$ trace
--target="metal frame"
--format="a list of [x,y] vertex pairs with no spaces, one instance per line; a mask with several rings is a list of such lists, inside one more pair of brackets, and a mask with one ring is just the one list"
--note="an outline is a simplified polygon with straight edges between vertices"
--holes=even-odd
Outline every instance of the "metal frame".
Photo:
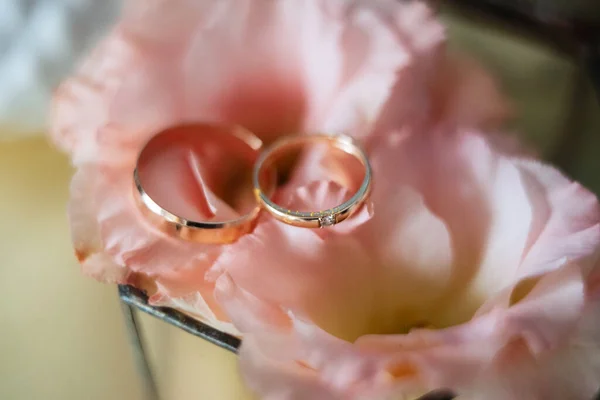
[[[139,321],[138,310],[185,331],[193,335],[201,338],[229,351],[236,353],[241,343],[240,339],[211,327],[172,309],[156,307],[149,305],[147,296],[140,290],[130,286],[118,285],[118,291],[130,343],[144,389],[145,399],[150,400],[160,400],[158,388],[148,359],[144,337]],[[441,390],[427,394],[418,400],[452,400],[455,396],[448,391]]]
[[159,319],[187,332],[210,342],[218,346],[235,353],[239,347],[241,343],[240,339],[236,337],[220,331],[194,319],[178,311],[172,309],[160,307],[155,307],[148,304],[148,298],[142,291],[131,286],[120,285],[118,286],[120,300],[132,309],[138,309],[143,312]]
[[144,343],[143,336],[136,311],[136,307],[128,302],[127,303],[129,287],[123,287],[123,292],[119,286],[119,293],[121,301],[121,307],[130,344],[138,371],[143,385],[144,398],[150,400],[159,400],[158,390],[155,381],[146,352]]
[[193,335],[208,341],[226,350],[236,353],[241,343],[240,339],[204,324],[176,310],[160,307],[155,307],[148,304],[148,298],[142,291],[131,286],[119,285],[118,292],[129,340],[142,383],[146,400],[160,400],[158,388],[148,359],[144,337],[139,320],[138,310],[185,331]]

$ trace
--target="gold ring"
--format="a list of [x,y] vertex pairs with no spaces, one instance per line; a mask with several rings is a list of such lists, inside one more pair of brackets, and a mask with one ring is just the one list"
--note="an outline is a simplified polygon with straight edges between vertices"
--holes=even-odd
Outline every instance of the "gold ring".
[[[158,204],[148,193],[144,187],[139,168],[141,163],[145,162],[164,147],[165,142],[172,140],[198,140],[197,135],[228,135],[228,141],[227,150],[237,149],[241,154],[243,159],[251,165],[257,160],[263,142],[249,131],[239,126],[200,123],[192,124],[174,126],[159,132],[148,141],[139,153],[133,174],[134,194],[140,211],[153,225],[166,234],[190,241],[209,244],[222,244],[235,242],[240,236],[252,232],[261,209],[258,204],[248,213],[232,220],[222,221],[195,221],[182,217]],[[274,189],[274,180],[270,189]]]
[[[320,228],[337,224],[345,220],[358,210],[370,194],[372,173],[370,164],[365,152],[359,144],[351,137],[342,135],[335,136],[322,134],[304,135],[287,137],[280,139],[264,150],[254,166],[253,176],[254,192],[259,204],[277,219],[290,225],[309,228]],[[312,143],[324,143],[356,158],[365,169],[364,178],[357,192],[349,199],[343,203],[327,210],[309,212],[290,210],[280,206],[272,201],[269,191],[263,190],[265,168],[273,172],[273,162],[283,154],[298,147]]]

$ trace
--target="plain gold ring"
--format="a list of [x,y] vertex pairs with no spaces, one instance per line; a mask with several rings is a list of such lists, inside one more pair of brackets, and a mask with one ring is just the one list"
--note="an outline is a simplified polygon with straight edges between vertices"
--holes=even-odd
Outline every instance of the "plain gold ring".
[[262,141],[251,132],[239,126],[197,123],[193,124],[174,126],[159,132],[149,140],[139,153],[133,175],[134,193],[139,210],[153,225],[166,234],[189,241],[208,244],[223,244],[235,242],[241,236],[251,232],[254,228],[261,209],[258,204],[248,213],[236,219],[224,221],[192,221],[164,208],[153,199],[145,190],[138,170],[140,160],[144,155],[145,150],[161,135],[176,135],[187,129],[194,129],[199,132],[210,131],[225,135],[231,135],[231,139],[239,141],[238,145],[245,146],[245,149],[254,162],[258,157],[262,146]]

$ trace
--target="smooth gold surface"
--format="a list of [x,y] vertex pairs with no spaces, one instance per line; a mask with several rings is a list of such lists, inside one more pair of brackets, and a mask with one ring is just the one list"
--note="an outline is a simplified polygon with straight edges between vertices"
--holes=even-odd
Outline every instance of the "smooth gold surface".
[[[140,179],[137,165],[133,172],[134,191],[139,208],[148,220],[164,233],[190,241],[211,244],[220,244],[233,243],[240,237],[252,231],[261,209],[258,205],[249,212],[236,219],[227,221],[192,221],[165,209],[146,192]],[[195,124],[183,127],[177,126],[157,133],[157,136],[162,135],[178,134],[178,128],[190,129],[190,127],[202,134],[201,130],[212,131],[219,131],[222,135],[229,134],[233,140],[238,140],[244,143],[250,151],[254,153],[257,159],[262,146],[262,141],[248,130],[238,126],[224,126],[208,124]],[[148,143],[140,152],[138,163],[148,145]],[[148,142],[153,142],[154,138]],[[272,191],[272,187],[268,190]]]
[[[350,136],[314,134],[285,137],[275,142],[264,150],[254,167],[253,181],[255,193],[258,202],[272,215],[277,219],[285,223],[296,226],[310,228],[320,228],[334,225],[343,221],[349,217],[359,209],[370,194],[372,173],[368,157],[360,145]],[[270,194],[264,191],[261,185],[261,177],[266,169],[272,170],[272,163],[279,157],[302,146],[323,143],[356,157],[365,169],[365,174],[361,185],[356,193],[348,200],[341,204],[326,210],[316,210],[312,212],[306,212],[287,209],[273,202],[270,198]]]
[[[73,254],[66,213],[68,187],[72,172],[65,157],[48,146],[43,137],[21,141],[0,143],[0,339],[0,400],[144,400],[130,350],[118,303],[117,288],[113,285],[99,283],[83,275]],[[205,399],[210,400],[244,400],[252,398],[239,379],[235,355],[177,329],[143,315],[142,327],[147,336],[152,364],[163,400]]]

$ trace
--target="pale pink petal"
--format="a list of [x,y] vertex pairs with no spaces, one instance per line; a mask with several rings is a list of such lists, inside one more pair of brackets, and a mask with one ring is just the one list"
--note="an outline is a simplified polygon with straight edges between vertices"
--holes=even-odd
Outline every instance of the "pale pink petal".
[[[128,71],[136,71],[130,76],[124,77],[118,88],[112,93],[112,97],[104,99],[107,109],[105,124],[97,134],[95,139],[99,148],[99,152],[93,161],[126,164],[130,163],[140,150],[142,145],[153,135],[165,127],[169,126],[181,121],[181,96],[176,89],[179,82],[174,75],[174,66],[158,55],[152,53],[148,54],[138,49],[138,59],[126,67]],[[82,103],[82,108],[87,105]]]
[[299,131],[306,113],[305,90],[301,76],[301,55],[298,50],[298,25],[302,25],[303,15],[310,6],[302,6],[300,2],[254,2],[245,1],[241,3],[228,2],[225,10],[219,14],[220,20],[207,29],[197,29],[188,39],[188,46],[179,61],[181,65],[182,93],[184,98],[183,113],[186,119],[194,118],[229,121],[245,126],[266,140],[287,133]]
[[97,280],[107,283],[115,283],[122,284],[127,282],[127,277],[129,274],[129,270],[125,267],[114,262],[115,261],[100,249],[99,251],[88,255],[84,258],[78,253],[80,263],[84,274],[92,277]]
[[265,336],[270,330],[283,331],[288,330],[291,326],[290,318],[282,308],[259,298],[242,289],[233,282],[228,273],[221,273],[216,282],[214,296],[227,312],[231,319],[235,322],[236,326],[241,332],[256,331],[261,331]]
[[123,80],[129,66],[138,57],[135,51],[117,32],[104,41],[81,66],[74,77],[62,83],[55,93],[50,124],[50,135],[52,139],[59,147],[73,155],[76,150],[89,157],[93,156],[91,152],[95,149],[95,135],[100,128],[105,125],[108,106],[104,100],[115,92]]
[[[563,316],[579,316],[580,306],[572,302],[572,293],[569,288],[581,293],[581,280],[573,275],[574,286],[569,285],[563,286],[557,291],[550,287],[566,280],[569,274],[556,274],[547,282],[550,286],[543,284],[537,288],[539,295],[532,292],[533,299],[531,303],[525,302],[506,315],[495,313],[481,317],[465,325],[438,331],[416,330],[407,335],[373,336],[362,338],[354,345],[340,340],[324,332],[313,324],[296,320],[294,325],[295,334],[288,337],[288,346],[294,346],[304,364],[318,372],[318,376],[331,388],[342,393],[351,393],[350,398],[358,398],[359,393],[371,393],[372,398],[378,398],[375,394],[389,391],[404,395],[441,388],[452,388],[459,392],[475,383],[488,381],[495,378],[488,372],[497,368],[498,356],[506,347],[519,340],[525,340],[527,344],[526,351],[531,362],[537,349],[531,347],[535,342],[547,338],[548,332],[557,332],[557,328],[535,320],[541,316],[552,320],[554,325],[564,323],[570,327],[578,320],[566,321]],[[550,361],[556,366],[562,360],[558,358]],[[514,389],[515,385],[507,382],[509,388]],[[540,357],[547,357],[547,351]],[[534,326],[540,330],[531,330]]]
[[[198,292],[189,293],[181,297],[162,295],[154,295],[149,300],[150,304],[160,307],[167,307],[176,309],[220,331],[239,337],[241,333],[229,320],[215,314],[215,305],[207,303],[206,299],[211,297],[210,291]],[[162,285],[158,285],[159,291],[168,291]]]
[[[227,31],[216,29],[202,32],[194,37],[185,61],[189,84],[186,97],[190,112],[196,114],[203,109],[211,110],[209,114],[227,120],[233,120],[248,127],[267,139],[283,133],[294,133],[302,130],[358,133],[366,125],[362,122],[372,123],[386,100],[398,69],[411,60],[408,47],[397,39],[396,31],[404,28],[398,24],[380,24],[380,20],[389,18],[380,8],[368,2],[336,2],[274,2],[260,1],[249,4],[236,4],[227,14]],[[386,11],[407,12],[415,6],[403,6],[387,0]],[[212,59],[212,64],[203,63],[200,70],[196,67],[203,59]],[[438,26],[432,19],[427,24]]]
[[[461,294],[464,298],[479,299],[484,299],[499,289],[509,286],[514,280],[527,244],[528,237],[533,221],[533,206],[530,202],[520,170],[509,160],[503,157],[499,157],[490,165],[487,159],[486,164],[492,168],[488,171],[484,170],[481,182],[481,188],[485,196],[484,200],[487,205],[487,228],[483,233],[485,242],[479,253],[479,263],[478,270],[470,277],[470,286],[463,289]],[[491,151],[475,139],[473,144],[467,144],[465,157],[471,157],[473,171],[483,171],[478,164],[482,158],[476,156]],[[466,142],[474,140],[470,137]]]
[[54,100],[51,124],[51,136],[58,145],[72,154],[74,164],[78,165],[99,159],[103,162],[120,163],[128,163],[136,154],[143,142],[158,129],[180,118],[176,109],[178,101],[173,90],[174,81],[168,77],[173,75],[171,67],[164,60],[143,52],[133,44],[124,33],[117,28],[79,69],[78,73],[59,87]]
[[[92,183],[88,194],[95,204],[96,209],[94,215],[102,244],[103,260],[109,259],[117,265],[126,265],[128,270],[135,274],[122,283],[129,283],[149,291],[151,303],[176,305],[184,310],[195,309],[195,315],[203,315],[203,320],[218,323],[229,321],[222,313],[212,297],[213,286],[205,281],[204,276],[207,270],[220,252],[221,246],[204,245],[186,241],[165,235],[148,223],[136,207],[133,197],[132,176],[117,173],[113,170],[89,166],[86,170],[85,180]],[[181,301],[190,301],[186,307],[181,306]],[[197,296],[202,296],[201,302]]]
[[[450,127],[484,129],[497,128],[509,118],[511,114],[508,102],[499,90],[493,78],[475,62],[466,56],[438,52],[428,57],[417,58],[399,72],[387,103],[381,111],[381,116],[376,126],[376,134],[366,139],[370,140],[382,134],[384,140],[395,130],[404,128],[435,131],[441,127]],[[518,144],[514,137],[492,130],[486,133],[496,146],[515,154],[524,154],[523,144]]]
[[[439,347],[429,350],[420,348],[418,352],[397,346],[388,346],[387,351],[374,351],[363,345],[357,346],[334,337],[310,323],[294,319],[294,330],[291,334],[275,336],[267,333],[268,342],[262,340],[259,332],[245,336],[245,340],[252,339],[252,345],[248,347],[243,342],[241,355],[242,371],[247,382],[253,387],[259,387],[264,395],[278,393],[276,377],[272,371],[279,370],[287,379],[304,384],[317,383],[342,399],[389,399],[391,394],[417,397],[431,391],[451,384],[453,388],[464,382],[470,382],[481,366],[481,357],[492,359],[494,352],[491,347],[483,347],[472,342]],[[288,383],[292,389],[286,396],[273,398],[308,400],[300,389]],[[258,357],[263,361],[258,368],[253,364],[245,364],[245,359],[253,359]],[[284,351],[276,352],[270,348],[271,344]],[[460,380],[449,382],[453,377]],[[295,358],[290,353],[295,351]]]
[[[398,330],[403,331],[423,324],[446,325],[448,320],[468,317],[482,304],[489,291],[498,291],[511,282],[522,256],[530,226],[528,214],[531,207],[520,180],[519,171],[506,160],[493,154],[477,135],[463,135],[415,136],[393,148],[389,146],[372,150],[374,177],[377,181],[372,198],[374,216],[364,224],[352,239],[329,233],[326,242],[319,241],[320,234],[271,222],[260,224],[252,237],[244,238],[218,261],[239,285],[251,292],[274,299],[293,310],[298,309],[306,312],[305,304],[296,304],[289,296],[306,297],[305,291],[310,290],[323,296],[320,303],[338,304],[333,298],[348,293],[346,285],[368,269],[369,282],[362,280],[363,289],[354,289],[362,305],[348,308],[354,310],[353,327],[348,331],[369,330],[383,333]],[[337,199],[320,193],[335,188],[314,184],[296,190],[296,200],[289,203],[300,209],[302,203],[310,209],[328,208],[327,199]],[[338,279],[333,266],[351,255],[353,269],[340,266]],[[386,184],[386,168],[400,175],[395,184]],[[297,262],[299,267],[277,267],[272,261],[285,258],[287,262]],[[322,284],[318,279],[324,282],[336,281],[328,291],[317,289]],[[266,272],[258,274],[262,281],[253,282],[257,266]],[[467,265],[481,262],[483,267],[475,271]],[[281,282],[294,282],[295,288],[281,287]],[[339,314],[326,323],[346,319]],[[369,319],[363,318],[360,310],[368,310]],[[510,203],[503,197],[507,192],[512,195]],[[273,255],[274,248],[282,252],[280,257]],[[418,167],[419,163],[429,163],[428,167]],[[359,255],[368,249],[369,257]],[[317,287],[305,288],[301,282]],[[454,252],[457,246],[462,248],[460,253]],[[322,307],[318,311],[321,315],[326,309]],[[422,196],[414,189],[421,189]],[[294,277],[288,276],[295,269]]]
[[[386,395],[393,389],[392,380],[386,371],[378,370],[379,358],[355,350],[351,344],[334,337],[310,324],[294,319],[294,330],[292,338],[266,332],[267,340],[257,333],[245,336],[240,355],[241,371],[250,387],[255,389],[265,399],[288,400],[286,399],[308,400],[318,393],[322,398],[343,399],[387,399]],[[418,381],[403,382],[404,393],[424,394],[425,390]],[[279,384],[285,381],[285,386]]]
[[[573,328],[579,322],[583,310],[585,306],[586,294],[585,282],[578,265],[572,264],[544,276],[529,292],[521,293],[519,297],[524,297],[507,311],[504,329],[508,335],[523,335],[531,351],[537,355],[552,349],[566,337],[573,333]],[[514,298],[512,303],[517,302]]]
[[[400,70],[417,71],[413,64],[422,64],[441,48],[444,37],[442,28],[426,7],[419,3],[404,4],[389,0],[374,3],[363,0],[349,2],[340,0],[328,1],[209,1],[197,2],[186,0],[156,2],[132,2],[126,7],[123,18],[101,47],[79,68],[78,73],[62,85],[55,100],[51,135],[58,144],[71,153],[76,164],[92,161],[127,164],[151,134],[170,124],[202,120],[232,122],[245,126],[268,141],[285,134],[321,131],[367,135],[387,102]],[[420,25],[421,33],[415,35],[414,24]]]
[[[183,84],[180,75],[181,66],[173,61],[174,53],[181,58],[183,49],[176,53],[173,42],[186,43],[182,35],[192,35],[191,29],[201,26],[202,17],[209,19],[210,12],[217,12],[219,2],[195,2],[179,1],[178,7],[159,1],[128,3],[123,19],[106,39],[80,67],[77,74],[64,82],[58,90],[54,102],[51,137],[64,149],[70,152],[76,165],[92,161],[115,164],[130,164],[144,142],[152,135],[168,125],[185,121],[184,109]],[[161,29],[157,29],[156,21],[152,23],[153,18],[160,19]],[[165,25],[172,29],[166,34]]]
[[[342,84],[332,107],[322,109],[323,115],[327,115],[325,125],[321,128],[328,132],[352,134],[356,136],[364,136],[369,133],[387,102],[399,74],[410,75],[409,69],[416,64],[425,64],[431,56],[437,54],[445,38],[442,26],[434,19],[430,10],[421,2],[411,2],[403,4],[394,4],[394,2],[371,2],[368,10],[363,1],[354,1],[347,16],[350,26],[342,34],[346,53],[353,58],[347,59]],[[313,76],[322,77],[316,82],[320,85],[326,84],[327,76],[322,76],[320,67]],[[418,34],[414,28],[418,24]]]
[[377,274],[378,293],[377,298],[378,310],[376,315],[384,324],[379,332],[406,331],[414,325],[438,324],[439,300],[447,293],[455,274],[454,256],[450,233],[446,224],[431,212],[426,205],[421,195],[408,186],[399,186],[394,190],[376,187],[373,196],[373,217],[356,231],[357,239],[369,252],[375,265],[381,266],[377,269],[371,266],[373,274]]
[[[128,189],[119,191],[119,181],[112,178],[110,171],[101,171],[91,165],[80,169],[73,178],[70,216],[74,238],[74,245],[84,272],[99,280],[124,284],[132,284],[145,290],[151,295],[149,300],[151,304],[174,307],[187,313],[226,332],[237,333],[213,298],[214,285],[205,282],[204,275],[212,259],[219,253],[212,254],[201,246],[167,237],[147,226],[133,205],[131,181],[127,180],[121,185]],[[106,213],[118,213],[113,217],[107,217]],[[112,239],[119,236],[128,240]]]
[[[438,52],[445,43],[446,28],[439,21],[430,6],[425,2],[412,0],[406,3],[404,7],[385,10],[390,16],[397,26],[401,27],[398,31],[400,40],[416,54],[423,57],[430,62],[435,61],[442,53]],[[432,71],[436,66],[432,64],[429,65],[425,64],[421,67],[427,65]],[[378,5],[383,7],[384,3]]]
[[[266,217],[257,227],[253,234],[245,237],[226,249],[216,262],[215,269],[227,271],[236,284],[267,302],[276,302],[293,311],[298,309],[305,315],[326,325],[333,331],[345,337],[353,337],[369,331],[387,332],[408,329],[413,325],[428,323],[436,300],[443,295],[452,270],[452,256],[447,229],[424,206],[419,196],[409,191],[398,194],[394,210],[401,215],[400,220],[413,221],[397,232],[392,231],[396,226],[386,227],[392,208],[381,210],[381,220],[348,220],[354,225],[358,236],[349,236],[346,231],[314,231],[285,225]],[[307,208],[325,209],[340,194],[335,185],[323,182],[297,188],[295,197],[283,206],[291,204],[300,209]],[[422,234],[439,236],[440,242],[424,244],[428,250],[435,249],[427,255],[417,246]],[[414,240],[414,245],[398,249],[393,246],[394,240]],[[367,249],[372,252],[375,247],[381,251],[367,258]],[[423,299],[423,294],[430,294],[430,298]],[[407,325],[398,325],[399,320]],[[430,264],[436,268],[427,269]]]
[[[235,283],[254,294],[259,294],[264,301],[284,305],[289,309],[298,309],[313,315],[322,322],[343,333],[353,335],[352,330],[361,329],[369,318],[369,312],[372,308],[372,303],[358,293],[362,291],[372,292],[373,285],[360,286],[365,283],[363,271],[369,266],[361,247],[355,242],[343,242],[331,243],[331,235],[326,243],[312,230],[294,227],[272,221],[264,221],[258,225],[253,234],[243,237],[237,242],[226,249],[216,263],[216,268],[221,268],[230,274]],[[327,294],[327,302],[322,302],[321,294]],[[363,276],[363,283],[357,280],[358,276]],[[346,308],[348,302],[354,303]]]
[[434,112],[437,97],[432,91],[432,83],[439,74],[439,63],[445,56],[443,49],[445,44],[445,28],[437,22],[432,14],[432,10],[423,2],[417,1],[405,2],[405,7],[394,10],[389,9],[385,10],[383,3],[376,3],[393,22],[389,25],[398,27],[396,31],[398,40],[408,49],[411,55],[411,60],[398,70],[389,98],[380,110],[378,120],[375,126],[375,136],[382,135],[386,136],[393,130],[402,127],[409,126],[413,128],[431,124],[431,119]]
[[125,266],[116,263],[105,254],[99,226],[96,216],[98,204],[93,189],[96,182],[94,174],[90,169],[82,168],[77,171],[72,180],[70,189],[71,193],[68,210],[71,229],[71,234],[76,255],[81,265],[84,273],[102,281],[113,283],[124,283],[129,271]]
[[[356,337],[370,329],[381,330],[392,329],[395,319],[389,320],[390,313],[399,313],[399,309],[377,309],[383,297],[397,295],[385,281],[391,279],[389,272],[380,268],[365,253],[365,249],[359,241],[342,231],[320,232],[323,230],[313,230],[294,227],[277,222],[267,216],[258,225],[255,231],[227,248],[217,261],[214,268],[227,272],[236,284],[268,303],[275,302],[292,311],[299,310],[302,314],[328,326],[329,330],[345,337]],[[296,189],[301,195],[306,189],[314,195],[305,197],[315,200],[319,191],[331,190],[330,195],[336,196],[335,185],[323,183]],[[299,196],[291,203],[299,205],[303,196]],[[323,195],[321,199],[325,202],[329,196]]]
[[492,148],[493,147],[498,152],[508,156],[517,157],[521,159],[538,160],[542,157],[541,151],[530,143],[523,143],[522,136],[514,132],[502,132],[492,131],[485,133],[486,139]]
[[123,174],[122,171],[105,168],[96,170],[97,180],[94,191],[98,204],[97,216],[100,226],[105,249],[117,262],[125,264],[132,270],[149,274],[167,272],[173,270],[192,268],[206,268],[201,265],[208,266],[220,251],[220,246],[200,244],[170,237],[152,226],[137,208],[131,176]]
[[233,0],[210,1],[204,0],[200,1],[194,0],[130,0],[125,3],[122,18],[122,25],[128,35],[143,47],[153,51],[162,51],[175,54],[184,50],[190,37],[196,29],[208,29],[214,24],[222,21],[224,14],[231,7],[231,3],[235,2],[243,7],[245,1]]
[[438,67],[438,73],[433,84],[433,95],[436,99],[435,111],[438,115],[433,119],[437,122],[465,127],[475,127],[481,129],[497,128],[511,116],[511,110],[509,104],[501,92],[495,79],[473,59],[464,54],[448,52]]
[[[377,185],[373,194],[375,219],[377,219],[377,201],[383,203],[396,198],[396,194],[406,185],[421,194],[423,205],[446,226],[452,246],[452,274],[446,276],[447,286],[440,303],[448,306],[438,310],[441,319],[437,322],[445,327],[450,321],[467,320],[484,301],[490,290],[500,290],[512,280],[517,269],[525,247],[530,227],[531,207],[517,168],[490,147],[483,136],[468,132],[450,133],[445,131],[427,133],[392,131],[386,141],[383,137],[372,143],[370,155]],[[392,224],[397,222],[400,227],[403,221],[390,218]]]
[[342,400],[343,397],[334,393],[323,384],[314,370],[299,364],[292,364],[274,363],[272,359],[264,356],[262,348],[257,346],[253,337],[245,337],[240,353],[240,367],[244,374],[247,385],[263,400],[306,400],[310,399],[329,400]]
[[523,257],[522,266],[519,272],[521,276],[532,275],[542,272],[568,261],[586,258],[585,274],[596,263],[600,255],[598,247],[600,240],[600,206],[595,195],[577,183],[571,181],[554,169],[534,161],[518,161],[517,165],[533,182],[528,186],[529,194],[536,213],[536,228],[531,230],[527,251]]
[[597,355],[600,350],[598,339],[600,332],[597,315],[600,310],[600,303],[596,300],[587,304],[569,339],[558,347],[535,358],[528,355],[526,345],[521,341],[509,343],[504,350],[498,353],[495,366],[485,378],[466,388],[463,397],[468,400],[479,400],[485,392],[485,399],[498,400],[520,399],[529,400],[547,399],[552,400],[572,399],[577,400],[586,400],[594,398],[598,391],[600,370],[600,360]]
[[[513,347],[517,349],[519,365],[529,372],[527,364],[545,362],[552,372],[566,358],[560,349],[574,338],[589,296],[586,279],[597,262],[595,256],[600,239],[592,235],[577,247],[575,238],[598,226],[596,198],[574,186],[551,170],[538,176],[526,169],[531,163],[513,158],[513,154],[497,152],[484,136],[473,132],[416,134],[398,132],[397,137],[379,138],[368,148],[378,184],[373,190],[373,216],[350,231],[340,235],[332,231],[322,242],[319,235],[265,220],[245,245],[246,257],[255,256],[250,266],[228,254],[220,268],[229,272],[232,281],[256,300],[289,309],[294,319],[293,331],[279,330],[278,349],[286,348],[284,356],[264,349],[267,344],[257,340],[255,352],[262,352],[265,362],[287,368],[299,368],[289,359],[299,358],[303,367],[311,368],[329,389],[348,398],[376,398],[383,393],[406,396],[417,391],[449,388],[462,392],[480,384],[485,387]],[[535,275],[521,275],[529,254],[539,241],[545,246],[557,246],[567,257],[552,259]],[[328,187],[324,183],[296,189],[295,207],[336,199],[322,195],[319,190]],[[307,176],[326,176],[328,163],[319,163],[323,155],[318,154],[305,165]],[[505,383],[521,394],[553,378],[544,370],[521,392],[517,380]],[[244,303],[237,303],[237,318],[249,327],[260,316],[244,314]],[[270,375],[252,376],[267,394]],[[571,247],[560,247],[563,233],[574,238]],[[362,283],[351,292],[345,290],[347,283],[360,278]],[[584,200],[571,209],[565,200],[578,198]],[[351,313],[354,325],[344,321],[346,312]],[[418,328],[429,325],[448,328],[435,330]],[[541,238],[549,225],[555,233]],[[259,336],[260,330],[250,330],[247,335]],[[590,387],[598,382],[598,377],[589,379]],[[338,176],[334,163],[329,175]],[[361,317],[366,308],[371,319]],[[580,363],[590,365],[589,360],[579,359]],[[552,224],[553,213],[560,222]],[[320,308],[310,305],[318,300]],[[259,272],[260,279],[250,273]]]

